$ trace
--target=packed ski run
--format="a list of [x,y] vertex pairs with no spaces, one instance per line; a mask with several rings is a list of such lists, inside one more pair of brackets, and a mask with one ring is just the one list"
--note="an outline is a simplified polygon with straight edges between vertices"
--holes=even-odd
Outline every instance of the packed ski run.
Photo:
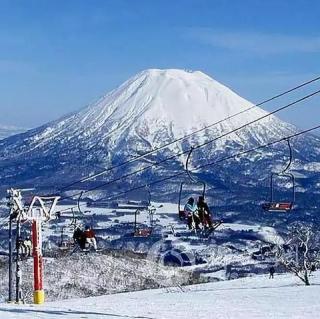
[[278,318],[309,319],[317,318],[320,311],[319,298],[320,288],[320,275],[318,271],[314,276],[314,281],[317,285],[305,288],[293,277],[289,275],[276,275],[270,280],[268,275],[264,275],[214,283],[183,287],[175,287],[164,289],[125,293],[106,296],[67,300],[56,302],[49,302],[44,306],[26,305],[0,305],[0,317],[8,319],[29,319],[33,318],[44,319],[66,318],[71,319],[85,318],[90,319],[144,318],[149,319],[172,319],[195,318],[203,319],[212,318],[223,319],[234,318],[245,319],[250,318],[261,319]]

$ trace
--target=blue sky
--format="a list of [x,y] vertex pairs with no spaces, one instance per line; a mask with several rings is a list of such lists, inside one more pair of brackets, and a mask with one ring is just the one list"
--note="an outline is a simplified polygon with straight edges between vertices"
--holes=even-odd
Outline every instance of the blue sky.
[[[320,1],[314,0],[227,0],[112,0],[76,0],[37,0],[0,0],[0,123],[28,127],[33,127],[55,119],[71,111],[79,109],[120,84],[135,73],[148,68],[178,68],[200,70],[233,89],[242,96],[252,101],[257,102],[308,79],[320,75]],[[280,117],[304,128],[320,122],[320,97],[316,97],[297,108],[285,113]],[[300,96],[296,94],[284,99],[265,107],[270,110]],[[303,95],[320,88],[320,83],[301,91]]]

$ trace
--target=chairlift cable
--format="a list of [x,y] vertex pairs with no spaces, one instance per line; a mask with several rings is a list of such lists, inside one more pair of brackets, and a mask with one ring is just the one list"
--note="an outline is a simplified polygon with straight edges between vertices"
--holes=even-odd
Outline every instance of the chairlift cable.
[[[175,158],[187,153],[190,153],[191,150],[199,149],[220,139],[240,130],[250,125],[258,122],[277,113],[295,105],[299,103],[320,93],[320,90],[317,90],[290,103],[278,108],[275,110],[260,117],[232,130],[212,139],[181,152],[177,154],[171,156],[160,161],[130,173],[115,179],[94,187],[87,190],[83,191],[83,195],[89,192],[100,188],[113,183],[126,177],[131,176],[152,167],[157,166],[161,163],[163,163],[167,161]],[[75,196],[79,195],[79,193],[69,196],[62,197],[60,200],[71,199]]]
[[77,205],[80,213],[83,214],[80,207],[80,201],[83,194],[83,192],[82,190],[78,199]]
[[292,163],[293,155],[293,153],[292,148],[290,143],[290,139],[288,139],[290,138],[286,139],[289,149],[289,159],[288,163],[284,169],[282,170],[282,174],[284,174],[290,167]]
[[263,105],[278,98],[286,95],[305,86],[317,81],[320,79],[320,76],[319,76],[312,79],[302,83],[290,89],[276,95],[270,98],[264,100],[246,109],[231,115],[225,118],[204,127],[200,129],[196,130],[173,141],[153,149],[123,162],[105,169],[100,172],[73,182],[61,188],[59,191],[62,191],[70,187],[75,185],[92,179],[100,176],[113,169],[118,168],[127,164],[132,163],[145,157],[161,150],[169,146],[185,139],[207,129],[222,123],[233,118],[237,116],[245,113],[255,108]]
[[185,165],[186,171],[187,173],[189,178],[194,182],[197,182],[193,176],[192,175],[189,169],[189,161],[191,157],[191,155],[194,149],[194,147],[191,147],[186,160],[186,167]]
[[[289,139],[308,133],[317,129],[320,129],[320,125],[318,125],[311,128],[304,130],[283,138],[252,148],[220,159],[216,161],[204,164],[197,167],[195,168],[198,170],[206,167],[215,165],[225,161],[228,160],[256,151],[273,145],[283,141],[289,138]],[[148,185],[152,185],[172,179],[181,176],[185,174],[185,171],[178,173],[156,181],[148,183]],[[119,197],[120,196],[128,193],[142,188],[146,186],[144,185],[136,187],[135,187],[128,190],[115,195],[108,198],[108,200]]]
[[[309,133],[315,130],[320,129],[320,125],[318,125],[313,127],[296,133],[265,144],[237,153],[220,159],[214,162],[209,163],[201,165],[196,168],[197,170],[199,169],[218,164],[224,161],[228,160],[259,150],[276,144],[288,139],[291,139],[298,136]],[[130,189],[119,193],[108,198],[108,200],[117,198],[130,192],[144,188],[144,187],[154,185],[183,175],[187,172],[183,171],[173,175],[166,177],[162,179],[158,180],[139,186]],[[62,212],[71,209],[70,207],[59,212]],[[79,205],[82,206],[86,206],[86,203]],[[89,191],[83,192],[85,193],[90,192]]]

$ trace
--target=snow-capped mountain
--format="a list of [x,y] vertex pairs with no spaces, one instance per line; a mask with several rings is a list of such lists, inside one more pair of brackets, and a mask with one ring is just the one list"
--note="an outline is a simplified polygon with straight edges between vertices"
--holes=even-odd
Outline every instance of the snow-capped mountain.
[[[172,69],[166,70],[151,69],[142,72],[131,78],[119,87],[79,111],[20,135],[0,141],[0,164],[5,167],[0,174],[5,185],[20,182],[30,182],[44,185],[52,183],[61,185],[96,172],[157,147],[251,107],[251,103],[241,97],[228,88],[199,71],[194,72]],[[296,128],[273,115],[240,131],[231,134],[196,151],[192,157],[193,166],[233,153],[292,134]],[[139,168],[146,162],[155,162],[173,154],[217,137],[266,114],[263,109],[257,107],[249,111],[190,137],[138,162],[101,176],[99,180],[107,180],[114,176]],[[228,169],[212,168],[206,174],[222,180],[229,174],[236,172],[242,176],[257,175],[252,171],[270,168],[266,163],[259,167],[251,163],[269,159],[268,165],[285,165],[286,146],[280,145],[271,150],[267,149],[251,154],[239,161],[234,161],[237,165],[225,165]],[[320,152],[320,140],[311,135],[300,138],[293,143],[297,156],[297,160],[315,162]],[[186,157],[180,157],[163,165],[159,171],[152,171],[151,175],[163,175],[174,170],[182,169]],[[150,180],[150,173],[146,173],[133,180],[138,181]],[[241,162],[241,172],[238,171]]]
[[[225,118],[252,106],[252,104],[201,72],[188,72],[180,70],[148,70],[140,73],[126,82],[121,86],[80,111],[34,130],[24,138],[23,144],[29,147],[18,148],[18,154],[32,153],[37,149],[48,148],[59,145],[77,147],[81,145],[87,149],[101,147],[111,153],[117,150],[123,143],[133,139],[138,143],[137,148],[153,148]],[[292,132],[293,127],[281,121],[274,117],[270,117],[250,130],[231,135],[227,139],[222,139],[221,148],[229,140],[245,145],[249,136],[258,142],[265,141],[268,137],[277,136],[282,133]],[[220,124],[211,131],[196,137],[197,142],[204,139],[206,135],[218,135],[231,130],[267,113],[261,109],[257,108],[249,112]],[[132,145],[125,143],[127,152]],[[15,150],[19,143],[13,143]],[[267,131],[269,136],[261,133]]]
[[27,130],[20,128],[19,128],[12,126],[8,126],[0,125],[0,140],[16,134],[17,134],[21,133]]

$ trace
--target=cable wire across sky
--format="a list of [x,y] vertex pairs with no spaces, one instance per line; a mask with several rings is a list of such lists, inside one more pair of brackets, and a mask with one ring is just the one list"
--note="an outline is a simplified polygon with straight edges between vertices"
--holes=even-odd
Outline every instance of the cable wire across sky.
[[[320,80],[320,76],[318,76],[272,97],[265,100],[246,109],[229,116],[216,122],[188,134],[163,145],[157,148],[155,148],[141,155],[132,158],[119,164],[110,167],[98,173],[86,177],[67,185],[59,190],[62,191],[79,183],[85,182],[100,176],[111,170],[139,160],[145,158],[145,157],[168,147],[191,136],[223,122],[231,119],[264,104],[295,91],[316,81]],[[219,136],[200,144],[191,146],[194,150],[199,149],[231,134],[243,129],[248,126],[258,122],[277,113],[312,97],[320,93],[320,90],[317,90],[277,109],[236,128]],[[87,190],[68,196],[61,197],[61,200],[68,199],[72,199],[77,196],[81,196],[87,193],[101,188],[149,169],[161,165],[161,164],[180,156],[188,153],[190,149],[177,153],[162,160],[137,170],[101,184]],[[149,185],[177,177],[185,174],[185,170],[169,178],[141,186],[137,189],[143,188]],[[261,149],[261,146],[256,147]],[[120,196],[122,193],[115,196]],[[272,141],[271,145],[275,143]],[[202,168],[201,166],[196,169]],[[309,130],[304,131],[308,132]],[[129,191],[136,190],[134,189]]]
[[[197,170],[205,168],[211,166],[216,165],[222,162],[253,152],[273,145],[284,141],[301,135],[309,133],[315,130],[320,129],[320,124],[318,125],[313,127],[281,138],[277,140],[251,148],[229,156],[221,158],[221,159],[208,163],[195,167],[195,170]],[[187,173],[185,172],[187,171],[183,171],[168,177],[151,182],[138,187],[132,188],[128,190],[107,198],[107,200],[113,199],[133,191],[136,190],[140,189],[162,182],[181,176]]]
[[292,88],[278,94],[270,98],[264,100],[246,109],[231,115],[227,117],[188,134],[172,141],[161,146],[148,151],[141,155],[136,156],[128,160],[118,164],[105,169],[100,172],[78,180],[71,183],[61,188],[60,191],[64,190],[79,183],[85,182],[86,181],[91,180],[104,174],[112,170],[134,162],[154,153],[164,149],[171,145],[188,138],[194,135],[207,129],[222,123],[235,117],[245,113],[255,108],[263,105],[278,98],[286,95],[301,88],[306,86],[319,80],[320,80],[320,75],[314,78],[300,84]]
[[[274,141],[269,142],[237,153],[229,156],[224,157],[218,160],[198,166],[193,169],[197,170],[202,169],[211,166],[216,165],[222,162],[256,151],[276,144],[295,137],[305,134],[309,133],[315,130],[320,129],[320,124],[313,127],[281,138]],[[182,176],[186,174],[186,170],[180,172],[155,181],[138,186],[111,196],[105,200],[111,200],[127,194],[134,191],[138,190],[160,183]],[[93,190],[82,191],[82,194],[89,192]],[[66,211],[71,209],[70,207],[60,212]],[[81,207],[87,205],[86,203],[80,205]],[[71,208],[75,208],[79,206],[75,206]]]
[[[275,110],[249,122],[219,136],[198,145],[192,146],[194,151],[214,142],[231,134],[239,131],[250,125],[251,125],[260,121],[277,113],[297,104],[314,96],[320,93],[320,90],[317,90],[294,101],[290,103],[278,108]],[[111,181],[109,181],[83,192],[74,194],[71,196],[65,196],[61,198],[61,200],[75,197],[80,195],[81,193],[84,194],[90,191],[92,191],[111,184],[118,181],[146,170],[159,165],[163,163],[185,154],[189,153],[191,149],[189,147],[187,150],[180,152],[155,163],[118,178]]]

